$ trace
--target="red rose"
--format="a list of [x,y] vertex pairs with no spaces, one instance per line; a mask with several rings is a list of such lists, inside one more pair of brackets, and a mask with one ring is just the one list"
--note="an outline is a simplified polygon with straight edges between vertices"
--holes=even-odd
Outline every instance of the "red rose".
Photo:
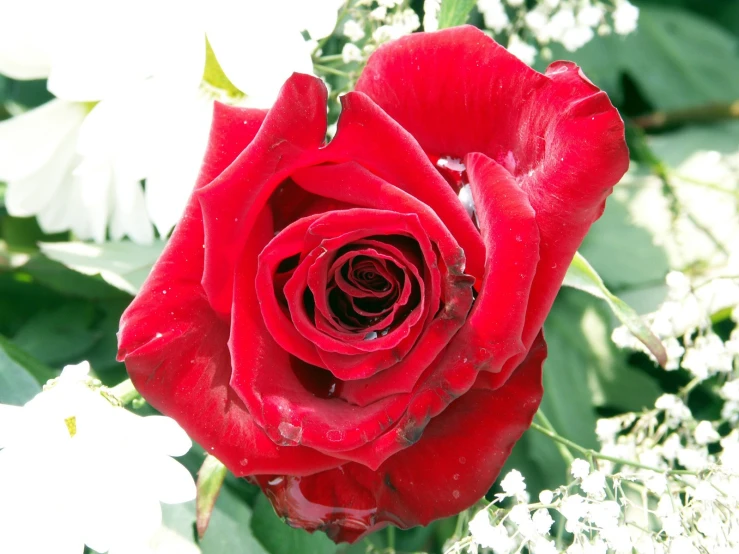
[[[326,90],[318,78],[293,74],[269,112],[218,105],[202,173],[184,216],[142,290],[121,319],[120,353],[138,390],[156,408],[179,421],[191,436],[239,476],[254,476],[281,515],[293,525],[327,531],[334,540],[353,540],[390,522],[405,528],[457,513],[485,495],[515,442],[529,425],[541,398],[541,367],[546,351],[540,330],[573,255],[629,163],[622,121],[606,96],[573,63],[556,62],[543,75],[533,71],[477,29],[464,27],[406,37],[377,50],[353,92],[344,96],[336,137],[326,145]],[[474,199],[474,214],[469,214],[458,194]]]

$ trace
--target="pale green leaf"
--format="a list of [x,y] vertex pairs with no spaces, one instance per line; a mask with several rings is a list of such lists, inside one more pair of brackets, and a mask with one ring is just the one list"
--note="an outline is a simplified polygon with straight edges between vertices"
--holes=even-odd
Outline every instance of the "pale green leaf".
[[202,539],[208,527],[216,501],[219,495],[227,473],[227,469],[218,459],[211,455],[207,455],[198,473],[197,486],[197,497],[196,501],[197,519],[196,521],[198,536]]
[[114,286],[133,295],[137,293],[166,244],[162,241],[156,241],[150,245],[140,245],[130,242],[114,242],[99,244],[77,242],[55,243],[40,243],[39,247],[46,256],[67,266],[81,273],[91,275],[100,274],[105,281]]
[[471,11],[475,4],[475,0],[443,0],[441,4],[438,18],[439,24],[439,29],[457,26],[465,24]]
[[660,365],[665,366],[667,362],[667,354],[660,340],[656,337],[638,314],[628,305],[609,291],[598,274],[581,254],[577,252],[565,276],[564,285],[579,289],[606,301],[616,316],[629,330],[634,336],[644,344],[655,357]]

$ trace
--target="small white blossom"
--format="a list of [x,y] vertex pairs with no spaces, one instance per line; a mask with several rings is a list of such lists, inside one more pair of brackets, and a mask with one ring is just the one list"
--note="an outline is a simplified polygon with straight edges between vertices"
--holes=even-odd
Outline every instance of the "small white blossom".
[[539,494],[539,501],[543,504],[551,504],[554,498],[554,495],[552,491],[548,490],[542,490]]
[[616,9],[613,14],[615,32],[622,35],[626,35],[636,30],[639,13],[639,9],[626,0],[617,0]]
[[510,22],[501,0],[478,0],[477,6],[484,19],[485,26],[497,33],[499,33],[506,29]]
[[606,481],[605,476],[602,472],[596,470],[585,477],[579,487],[590,497],[597,499],[601,499],[605,498]]
[[364,58],[361,50],[355,44],[351,43],[346,43],[342,49],[342,58],[344,63],[359,62],[363,61]]
[[536,57],[537,49],[521,39],[518,35],[512,34],[509,40],[507,48],[509,52],[528,65],[532,65],[534,62]]
[[570,472],[573,477],[577,479],[583,479],[589,475],[590,471],[590,465],[587,461],[580,459],[576,459],[571,463]]
[[577,23],[582,26],[593,27],[597,26],[602,21],[604,14],[604,8],[600,5],[585,4],[577,13]]
[[523,476],[519,471],[514,469],[509,472],[500,483],[502,489],[507,496],[522,496],[526,494],[526,485]]
[[533,514],[532,519],[536,532],[542,535],[548,534],[554,521],[547,509],[540,508]]
[[660,410],[664,410],[668,419],[668,424],[674,427],[683,421],[690,419],[692,415],[688,407],[684,404],[682,400],[676,396],[671,394],[663,394],[655,401],[655,407]]
[[695,428],[694,435],[696,442],[700,445],[706,445],[710,443],[717,442],[720,438],[720,436],[709,421],[701,421]]
[[434,31],[438,30],[438,17],[442,0],[425,0],[423,7],[424,14],[423,23],[423,27],[424,31]]
[[343,34],[353,42],[357,42],[365,37],[365,32],[363,27],[360,23],[353,19],[349,19],[344,23],[343,28]]
[[[181,503],[195,498],[195,485],[189,471],[170,457],[186,454],[192,442],[173,420],[160,416],[140,417],[114,404],[99,391],[89,388],[89,363],[66,367],[57,380],[23,407],[1,410],[3,434],[0,456],[0,519],[3,529],[0,539],[0,552],[81,552],[84,544],[99,552],[118,549],[136,552],[142,551],[161,525],[161,503]],[[54,472],[49,474],[49,460],[53,460]],[[38,524],[43,526],[43,532],[38,532]]]

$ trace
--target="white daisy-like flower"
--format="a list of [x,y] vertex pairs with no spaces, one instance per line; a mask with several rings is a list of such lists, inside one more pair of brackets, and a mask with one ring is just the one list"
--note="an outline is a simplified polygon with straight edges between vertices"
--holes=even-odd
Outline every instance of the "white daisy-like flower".
[[23,407],[0,405],[0,552],[53,552],[57,554],[82,554],[85,545],[99,552],[144,552],[161,525],[161,503],[179,503],[193,500],[196,487],[189,472],[170,456],[184,455],[191,447],[191,440],[172,419],[160,416],[140,417],[115,404],[100,392],[89,387],[89,366],[86,362],[75,366],[67,366],[57,380]]
[[[192,190],[207,142],[214,98],[257,107],[270,107],[284,81],[294,72],[312,73],[311,53],[317,40],[333,32],[340,0],[263,2],[228,0],[177,2],[173,0],[135,0],[100,3],[93,0],[31,0],[23,2],[0,1],[0,73],[19,79],[48,78],[48,89],[60,99],[0,124],[0,179],[8,181],[8,211],[15,216],[37,215],[43,231],[52,232],[71,229],[79,239],[131,238],[134,242],[149,243],[154,239],[152,222],[161,235],[166,235],[176,223]],[[207,83],[206,38],[232,90],[219,90],[223,83]],[[308,32],[312,41],[305,41],[302,31]]]

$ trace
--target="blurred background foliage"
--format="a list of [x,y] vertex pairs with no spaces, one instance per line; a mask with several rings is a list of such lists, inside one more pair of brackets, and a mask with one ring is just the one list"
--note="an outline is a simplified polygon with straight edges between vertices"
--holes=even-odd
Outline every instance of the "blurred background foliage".
[[[665,296],[664,277],[673,268],[691,275],[707,275],[726,264],[738,247],[737,218],[739,163],[731,164],[739,151],[739,75],[739,2],[728,0],[643,0],[634,3],[640,8],[639,28],[631,36],[598,36],[575,53],[553,45],[552,58],[575,60],[594,83],[606,90],[626,120],[633,167],[609,201],[603,218],[594,226],[581,250],[611,290],[642,314],[655,309]],[[67,364],[89,360],[98,378],[112,386],[126,377],[123,365],[115,361],[117,323],[161,247],[161,243],[146,248],[105,243],[92,246],[87,255],[64,248],[73,238],[67,233],[44,235],[33,218],[12,218],[5,208],[0,183],[0,403],[22,404],[39,391],[43,383]],[[594,432],[596,418],[650,406],[663,391],[674,392],[690,380],[683,371],[664,372],[645,356],[618,350],[609,338],[616,322],[605,303],[580,291],[563,289],[545,326],[550,355],[545,365],[545,396],[542,407],[560,434],[584,446],[598,447]],[[216,505],[210,529],[202,541],[195,539],[194,503],[164,507],[166,523],[180,552],[316,553],[381,551],[391,539],[399,552],[439,552],[462,522],[453,517],[425,528],[374,536],[352,547],[336,546],[322,535],[292,530],[276,518],[267,501],[245,482],[229,476]],[[524,474],[533,497],[542,488],[554,488],[563,482],[567,469],[551,440],[530,430],[515,448],[506,468],[516,468]],[[0,76],[0,120],[50,99],[43,82],[19,82]],[[693,412],[715,409],[716,400],[708,390],[691,396]],[[186,464],[195,473],[205,456],[197,447],[188,454]],[[324,44],[324,54],[338,54],[345,39],[336,35]],[[347,77],[328,75],[334,91],[344,88]],[[469,21],[481,25],[481,16],[473,9]],[[719,332],[726,313],[714,319]],[[702,152],[718,152],[700,162]],[[420,14],[424,2],[411,3]],[[547,63],[540,60],[536,69],[543,70]]]

